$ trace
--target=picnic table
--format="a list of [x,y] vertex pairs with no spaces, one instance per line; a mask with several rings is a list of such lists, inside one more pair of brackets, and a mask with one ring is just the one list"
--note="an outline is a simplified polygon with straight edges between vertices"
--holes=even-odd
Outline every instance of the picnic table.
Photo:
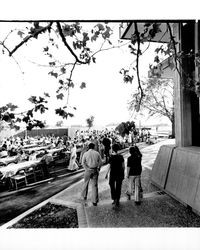
[[17,155],[15,156],[2,158],[0,159],[0,163],[2,163],[6,165],[8,165],[10,163],[16,163],[18,160],[18,156]]
[[3,167],[0,168],[0,172],[2,173],[3,176],[1,177],[4,178],[10,177],[16,174],[19,170],[29,168],[31,166],[33,166],[39,163],[40,161],[41,160],[36,160],[34,161],[26,161],[15,164],[11,164],[7,166]]
[[22,147],[24,149],[26,149],[36,147],[38,146],[38,143],[33,143],[35,144],[27,144]]
[[55,153],[57,153],[63,150],[65,148],[61,147],[63,148],[55,148],[47,150],[48,152],[49,153],[53,155]]
[[38,147],[40,146],[31,148],[24,149],[25,152],[29,153],[33,151],[47,150],[47,149],[51,147],[51,145],[46,145],[48,146],[42,146]]

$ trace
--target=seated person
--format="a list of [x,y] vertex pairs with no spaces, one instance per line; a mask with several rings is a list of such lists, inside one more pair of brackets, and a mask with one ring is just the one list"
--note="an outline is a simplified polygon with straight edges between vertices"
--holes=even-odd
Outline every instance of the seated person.
[[8,156],[8,153],[6,149],[2,147],[0,154],[0,158],[4,158]]
[[29,160],[28,159],[28,157],[26,153],[22,150],[20,150],[18,154],[18,162],[21,162]]
[[48,165],[53,162],[53,158],[51,154],[46,150],[45,151],[44,155],[41,160],[42,161],[43,161]]
[[45,153],[40,162],[42,163],[42,167],[44,172],[45,177],[48,178],[50,174],[49,171],[49,169],[53,167],[53,165],[54,161],[52,155],[46,150],[45,149]]
[[31,151],[31,152],[28,159],[30,161],[35,161],[36,160],[37,152],[33,151]]

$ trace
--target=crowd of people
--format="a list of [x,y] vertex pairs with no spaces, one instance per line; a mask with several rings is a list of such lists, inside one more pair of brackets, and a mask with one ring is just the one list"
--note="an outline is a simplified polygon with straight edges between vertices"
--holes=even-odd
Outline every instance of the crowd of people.
[[[98,202],[98,175],[102,165],[105,163],[109,166],[108,171],[105,178],[108,178],[108,172],[109,174],[109,183],[111,191],[111,197],[115,206],[119,206],[122,182],[125,177],[125,170],[124,159],[122,155],[118,153],[120,149],[124,149],[126,146],[130,147],[130,152],[131,156],[128,158],[127,173],[126,177],[129,179],[129,183],[126,194],[129,200],[132,193],[133,195],[134,184],[136,177],[140,177],[142,169],[141,166],[141,160],[142,156],[138,148],[135,144],[137,139],[135,134],[133,132],[123,138],[115,131],[102,130],[102,131],[97,130],[89,131],[91,130],[83,131],[77,130],[73,138],[66,135],[62,136],[58,136],[52,135],[21,138],[17,137],[11,137],[1,142],[0,149],[0,158],[4,158],[8,157],[17,156],[18,162],[29,160],[36,160],[41,148],[48,147],[43,150],[44,154],[42,159],[46,162],[47,166],[52,160],[52,156],[49,154],[47,149],[57,149],[61,148],[70,153],[70,159],[67,168],[70,170],[77,170],[81,166],[85,169],[84,180],[84,184],[81,196],[85,201],[87,199],[88,187],[90,180],[92,184],[92,201],[94,206],[96,206]],[[26,150],[30,147],[30,150]],[[39,150],[37,152],[35,148]],[[141,186],[141,180],[140,182],[140,188]]]
[[[28,136],[23,138],[16,136],[5,139],[0,142],[0,163],[2,163],[1,158],[9,158],[15,156],[14,164],[15,163],[28,160],[32,161],[43,156],[48,159],[48,150],[53,149],[62,149],[70,154],[70,159],[67,163],[66,168],[70,170],[75,170],[79,168],[82,164],[82,159],[83,155],[88,149],[89,144],[92,142],[95,146],[95,150],[99,152],[103,160],[105,157],[105,162],[107,163],[109,159],[109,155],[111,150],[112,144],[117,143],[119,144],[121,148],[125,148],[125,140],[115,131],[109,131],[107,129],[103,130],[91,130],[81,131],[77,130],[72,138],[71,138],[65,134],[63,136],[47,135],[46,136],[42,135],[33,137]],[[2,166],[4,164],[0,164]]]

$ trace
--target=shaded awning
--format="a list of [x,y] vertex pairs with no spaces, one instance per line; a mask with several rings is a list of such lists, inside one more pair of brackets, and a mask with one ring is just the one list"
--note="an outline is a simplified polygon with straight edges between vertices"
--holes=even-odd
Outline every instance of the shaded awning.
[[[170,41],[170,37],[169,32],[167,28],[167,23],[165,22],[161,23],[160,21],[160,25],[159,27],[161,31],[157,33],[153,39],[150,40],[153,42],[155,42],[166,43]],[[132,33],[133,35],[135,31],[134,22],[131,22],[127,23],[123,23],[120,28],[120,38],[123,39],[131,39]],[[138,22],[137,20],[138,30],[141,33],[143,33],[145,28],[144,24],[147,23],[151,23],[149,22]],[[173,23],[169,23],[172,28]],[[153,21],[152,24],[154,23]],[[159,23],[158,21],[157,23]]]

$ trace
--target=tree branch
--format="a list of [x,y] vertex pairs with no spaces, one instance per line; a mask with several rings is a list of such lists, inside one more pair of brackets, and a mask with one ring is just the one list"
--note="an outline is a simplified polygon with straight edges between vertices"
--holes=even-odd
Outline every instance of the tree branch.
[[176,43],[174,39],[174,36],[173,36],[171,27],[169,23],[167,21],[167,27],[169,31],[170,37],[171,40],[173,45],[174,53],[175,67],[179,75],[180,75],[180,73],[177,63],[177,56]]
[[117,48],[120,48],[130,43],[131,42],[128,42],[124,44],[116,46],[114,46],[107,48],[102,49],[103,45],[104,45],[105,41],[104,42],[101,46],[99,50],[92,54],[91,57],[95,57],[93,56],[100,52],[109,50]]
[[[14,60],[18,67],[22,75],[24,74],[24,73],[21,68],[19,63],[18,62],[15,58],[14,56],[11,56],[13,60]],[[0,42],[0,46],[1,44],[8,52],[10,55],[10,50],[6,47],[8,46],[5,46],[4,42]]]
[[84,62],[80,60],[79,59],[72,49],[67,42],[64,35],[62,31],[62,28],[59,22],[56,22],[59,34],[64,44],[67,48],[71,54],[72,54],[76,61],[77,62],[81,64],[87,64],[87,62]]
[[23,44],[27,43],[30,39],[35,37],[42,33],[43,32],[44,32],[50,28],[52,26],[53,22],[50,22],[48,25],[39,29],[32,34],[24,38],[22,42],[21,42],[16,46],[15,47],[11,52],[10,50],[9,56],[12,56]]
[[135,34],[137,38],[137,46],[138,44],[137,51],[136,66],[137,77],[138,81],[138,87],[140,91],[141,95],[139,102],[139,108],[141,103],[141,102],[144,95],[143,90],[141,86],[139,71],[139,57],[141,52],[140,51],[140,38],[138,29],[137,24],[137,22],[134,22],[135,30]]

